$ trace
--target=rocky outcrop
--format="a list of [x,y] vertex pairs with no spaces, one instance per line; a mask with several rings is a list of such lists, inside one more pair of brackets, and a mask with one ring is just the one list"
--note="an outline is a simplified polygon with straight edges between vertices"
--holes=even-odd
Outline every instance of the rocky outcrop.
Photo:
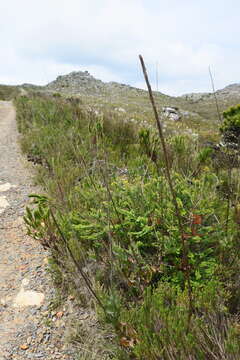
[[[62,93],[72,95],[78,95],[97,96],[102,97],[107,96],[113,98],[117,95],[123,97],[130,93],[137,97],[145,94],[146,90],[136,88],[128,85],[115,82],[109,82],[107,83],[95,78],[87,71],[75,71],[65,75],[59,76],[53,81],[46,85],[45,90],[52,92]],[[164,95],[160,93],[160,91],[159,94]],[[163,96],[167,97],[166,95]]]
[[164,116],[170,120],[174,121],[178,121],[181,120],[181,115],[178,108],[176,107],[172,107],[168,106],[166,107],[162,107],[162,112]]
[[[216,91],[217,98],[220,100],[228,98],[239,98],[239,103],[240,101],[240,83],[235,83],[237,84],[233,84],[229,85],[222,89]],[[212,99],[211,98],[215,95],[211,92],[201,92],[199,93],[191,93],[183,95],[179,98],[183,98],[185,100],[192,102],[198,102],[202,100]]]
[[216,93],[219,98],[219,96],[222,97],[238,97],[240,103],[240,85],[239,83],[237,84],[238,83],[229,85],[222,89],[217,91]]
[[87,71],[75,71],[66,75],[58,76],[57,79],[47,85],[45,89],[54,91],[75,94],[98,95],[104,90],[105,84],[100,80],[96,79]]

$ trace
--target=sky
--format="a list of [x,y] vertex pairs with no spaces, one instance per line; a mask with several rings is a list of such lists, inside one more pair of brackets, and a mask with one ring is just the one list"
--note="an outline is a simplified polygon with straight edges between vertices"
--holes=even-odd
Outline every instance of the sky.
[[215,87],[218,89],[230,84],[240,82],[240,28],[239,24],[240,0],[42,0],[0,0],[0,83],[7,84],[33,83],[43,85],[53,80],[59,75],[66,74],[72,71],[88,71],[95,77],[104,81],[116,81],[145,89],[145,86],[138,57],[139,53],[144,57],[153,88],[170,95],[179,95],[192,92],[211,91],[211,84],[209,74],[209,65],[214,77]]

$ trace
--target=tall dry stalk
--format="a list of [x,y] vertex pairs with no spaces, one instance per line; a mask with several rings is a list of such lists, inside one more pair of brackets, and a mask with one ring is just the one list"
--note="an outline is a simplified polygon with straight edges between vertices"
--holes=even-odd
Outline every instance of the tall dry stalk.
[[215,89],[214,81],[210,66],[209,67],[209,74],[211,82],[213,94],[214,96],[216,108],[220,124],[222,122],[222,118],[220,112],[218,101]]
[[190,280],[190,269],[188,255],[188,245],[185,238],[184,229],[180,212],[174,187],[172,178],[171,176],[169,159],[166,144],[165,138],[163,133],[162,126],[153,95],[146,68],[143,58],[140,54],[139,57],[142,68],[143,73],[148,90],[150,101],[152,105],[153,110],[157,126],[160,140],[162,145],[163,152],[165,165],[165,171],[166,177],[170,190],[172,196],[172,200],[175,210],[176,217],[178,222],[179,231],[181,238],[182,250],[183,254],[182,263],[183,263],[182,270],[184,274],[185,281],[187,284],[189,303],[189,312],[188,327],[187,332],[189,329],[190,323],[193,310],[193,305],[192,290]]

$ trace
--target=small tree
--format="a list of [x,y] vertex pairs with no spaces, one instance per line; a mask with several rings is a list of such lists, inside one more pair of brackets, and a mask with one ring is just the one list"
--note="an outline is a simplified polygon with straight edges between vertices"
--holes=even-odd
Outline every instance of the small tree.
[[232,107],[231,107],[223,113],[224,120],[222,125],[220,128],[220,130],[222,134],[224,143],[230,147],[238,148],[240,144],[240,103],[239,105]]

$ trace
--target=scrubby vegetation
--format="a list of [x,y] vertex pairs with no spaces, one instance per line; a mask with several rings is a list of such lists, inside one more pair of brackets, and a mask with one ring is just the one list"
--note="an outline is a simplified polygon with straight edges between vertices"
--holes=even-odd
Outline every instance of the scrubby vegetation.
[[208,147],[189,137],[181,135],[167,137],[166,141],[171,177],[173,182],[182,228],[180,227],[168,181],[165,173],[166,169],[162,150],[156,130],[149,128],[139,128],[115,112],[108,110],[99,113],[85,108],[80,101],[65,100],[61,97],[23,96],[16,100],[18,128],[22,135],[22,147],[32,161],[38,164],[37,180],[44,190],[44,195],[32,195],[34,207],[27,210],[25,218],[29,234],[51,250],[55,281],[67,291],[76,291],[84,303],[83,292],[79,285],[79,278],[94,300],[101,322],[110,324],[116,333],[116,350],[105,358],[146,360],[229,359],[240,359],[240,323],[238,317],[240,307],[239,274],[240,267],[239,250],[240,214],[238,161],[232,161],[227,149],[216,150],[214,146]]
[[222,132],[225,143],[230,143],[233,145],[231,146],[239,147],[240,133],[240,105],[233,107],[231,107],[223,113],[224,121],[220,129],[221,133]]
[[19,90],[16,86],[0,85],[0,100],[10,100],[17,96],[19,94]]

